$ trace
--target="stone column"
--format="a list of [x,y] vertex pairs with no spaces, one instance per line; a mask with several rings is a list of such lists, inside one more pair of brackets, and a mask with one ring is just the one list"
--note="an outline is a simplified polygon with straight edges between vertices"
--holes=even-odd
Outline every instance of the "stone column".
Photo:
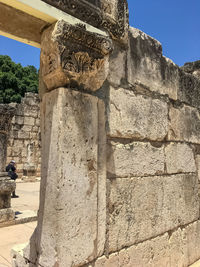
[[[108,64],[109,54],[112,50],[112,41],[107,37],[88,31],[80,25],[74,26],[63,21],[59,21],[45,31],[42,36],[40,73],[42,77],[40,91],[42,100],[41,107],[42,160],[42,174],[40,194],[40,203],[37,228],[31,239],[29,247],[24,250],[24,257],[36,266],[57,266],[62,267],[81,266],[103,254],[105,244],[106,232],[106,152],[105,114],[104,103],[93,93],[102,86],[108,74]],[[13,256],[15,259],[13,265],[17,262],[23,266],[19,254]]]
[[0,223],[11,220],[14,220],[15,216],[15,215],[14,211],[10,208],[11,206],[11,194],[15,189],[16,185],[14,181],[10,179],[5,171],[6,164],[7,142],[7,137],[11,124],[11,120],[14,114],[15,109],[11,107],[8,105],[0,105],[0,152],[1,150],[0,157]]
[[[109,70],[109,56],[113,49],[113,42],[110,38],[118,38],[123,46],[127,35],[126,5],[119,9],[126,1],[114,0],[101,2],[97,1],[54,1],[48,0],[47,2],[80,19],[100,28],[101,30],[93,28],[85,23],[73,24],[73,20],[69,23],[62,20],[44,30],[41,41],[40,92],[41,100],[41,119],[42,153],[40,203],[37,228],[31,238],[29,246],[23,250],[23,254],[13,251],[13,266],[27,266],[60,267],[73,267],[84,266],[105,253],[106,241],[106,160],[105,99],[98,90],[105,84]],[[98,7],[94,5],[98,2]],[[101,13],[102,9],[106,12]]]
[[56,25],[46,30],[42,37],[41,64],[41,71],[46,91],[42,98],[41,114],[42,122],[42,175],[38,229],[38,235],[40,239],[36,241],[37,253],[39,253],[38,263],[42,266],[80,266],[91,261],[103,253],[105,244],[106,226],[106,168],[104,163],[106,156],[104,152],[105,138],[104,103],[97,97],[91,94],[101,87],[107,77],[108,69],[108,56],[112,49],[112,43],[109,38],[87,31],[81,26],[73,26],[63,21],[59,21]]

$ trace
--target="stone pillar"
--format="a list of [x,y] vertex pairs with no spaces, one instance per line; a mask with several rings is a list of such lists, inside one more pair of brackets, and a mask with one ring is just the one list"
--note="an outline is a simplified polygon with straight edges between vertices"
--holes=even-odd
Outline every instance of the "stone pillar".
[[[112,42],[108,37],[90,32],[81,26],[74,26],[60,20],[55,25],[46,30],[42,35],[41,58],[41,67],[42,85],[40,93],[42,98],[41,109],[42,160],[42,174],[40,194],[40,203],[37,228],[31,239],[29,247],[25,249],[23,257],[28,260],[36,266],[57,266],[62,267],[81,266],[103,254],[105,244],[106,232],[106,152],[105,113],[104,102],[92,94],[101,87],[106,79],[109,70],[108,65],[109,54],[112,50]],[[13,256],[13,266],[17,263],[26,266],[17,254]]]
[[[41,266],[80,266],[91,261],[103,253],[105,244],[106,226],[106,166],[103,162],[106,157],[104,148],[105,142],[104,103],[97,97],[91,94],[102,86],[107,76],[108,70],[108,56],[112,49],[112,43],[110,39],[87,31],[81,26],[73,26],[63,21],[59,21],[56,25],[46,30],[42,37],[41,64],[41,71],[46,90],[42,98],[41,114],[42,122],[42,174],[39,219],[37,233],[40,239],[36,241],[37,252],[40,256],[36,259]],[[104,204],[99,206],[100,201]]]
[[14,114],[15,109],[11,107],[8,105],[0,105],[0,152],[1,150],[0,157],[0,223],[11,220],[14,220],[15,216],[15,215],[14,211],[10,208],[11,206],[11,194],[15,189],[16,185],[14,181],[10,179],[5,171],[6,164],[7,142],[7,137],[9,130],[11,126],[11,120]]
[[[31,238],[29,246],[24,248],[23,253],[13,252],[13,266],[26,266],[61,267],[73,267],[84,266],[104,254],[106,244],[106,151],[105,108],[106,99],[101,100],[101,92],[96,93],[106,82],[109,70],[109,56],[113,49],[113,42],[110,38],[118,38],[123,46],[127,36],[125,20],[126,14],[121,19],[118,7],[127,1],[112,0],[110,4],[106,1],[95,7],[94,1],[76,1],[66,2],[44,1],[70,13],[73,9],[73,15],[81,19],[80,14],[84,16],[83,20],[94,25],[100,17],[99,26],[105,31],[91,31],[91,27],[86,23],[72,24],[61,20],[43,31],[41,42],[40,89],[41,103],[41,120],[42,154],[40,200],[37,228]],[[126,11],[126,4],[121,11]],[[91,17],[86,19],[85,14]],[[106,11],[101,14],[101,9]]]

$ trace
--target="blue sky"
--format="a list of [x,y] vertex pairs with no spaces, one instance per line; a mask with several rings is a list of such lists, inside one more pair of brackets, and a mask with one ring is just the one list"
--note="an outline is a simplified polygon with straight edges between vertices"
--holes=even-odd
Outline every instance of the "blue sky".
[[[181,66],[186,62],[198,60],[200,59],[200,0],[128,0],[130,17],[130,25],[140,29],[161,42],[163,46],[163,51],[164,55],[172,59],[177,64]],[[39,58],[40,50],[36,48],[14,41],[4,37],[0,36],[0,54],[8,54],[16,63],[20,63],[24,66],[29,65],[33,65],[39,68]]]

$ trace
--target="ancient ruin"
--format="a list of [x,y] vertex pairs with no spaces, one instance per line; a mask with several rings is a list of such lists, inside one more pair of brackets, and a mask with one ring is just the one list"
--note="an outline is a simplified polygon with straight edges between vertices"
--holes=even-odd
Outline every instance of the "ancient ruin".
[[8,176],[7,172],[5,172],[6,161],[7,145],[8,134],[10,130],[11,124],[11,120],[14,114],[15,111],[16,110],[8,105],[2,105],[1,103],[0,108],[0,160],[0,223],[3,223],[7,221],[14,220],[15,216],[14,212],[11,208],[11,194],[15,189],[16,185],[14,181]]
[[144,267],[152,266],[162,267],[189,266],[200,259],[200,203],[199,192],[200,170],[200,115],[199,111],[200,93],[199,62],[187,64],[182,69],[163,55],[161,43],[137,29],[129,27],[127,4],[125,0],[87,0],[74,1],[36,0],[26,4],[24,0],[17,0],[14,7],[1,0],[4,10],[9,9],[18,17],[29,18],[29,23],[33,23],[31,34],[27,35],[27,30],[22,28],[18,33],[11,21],[1,30],[23,41],[27,40],[41,47],[41,58],[40,79],[42,156],[40,202],[37,226],[28,245],[20,246],[19,250],[12,250],[13,267]]
[[30,93],[26,93],[20,104],[13,103],[9,104],[15,108],[15,112],[12,119],[10,132],[8,137],[7,152],[7,164],[13,159],[15,159],[18,174],[19,178],[25,181],[34,181],[40,177],[41,152],[40,129],[40,103],[39,98],[37,94]]

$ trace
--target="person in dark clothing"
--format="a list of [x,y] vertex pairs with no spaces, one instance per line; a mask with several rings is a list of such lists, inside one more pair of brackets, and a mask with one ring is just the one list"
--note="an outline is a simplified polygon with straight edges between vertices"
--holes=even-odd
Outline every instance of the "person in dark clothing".
[[[15,180],[19,177],[18,176],[16,172],[15,162],[16,161],[12,160],[11,161],[6,167],[6,172],[8,172],[8,176],[13,180]],[[15,193],[15,191],[12,192],[12,197],[14,198],[18,198],[18,197]]]

